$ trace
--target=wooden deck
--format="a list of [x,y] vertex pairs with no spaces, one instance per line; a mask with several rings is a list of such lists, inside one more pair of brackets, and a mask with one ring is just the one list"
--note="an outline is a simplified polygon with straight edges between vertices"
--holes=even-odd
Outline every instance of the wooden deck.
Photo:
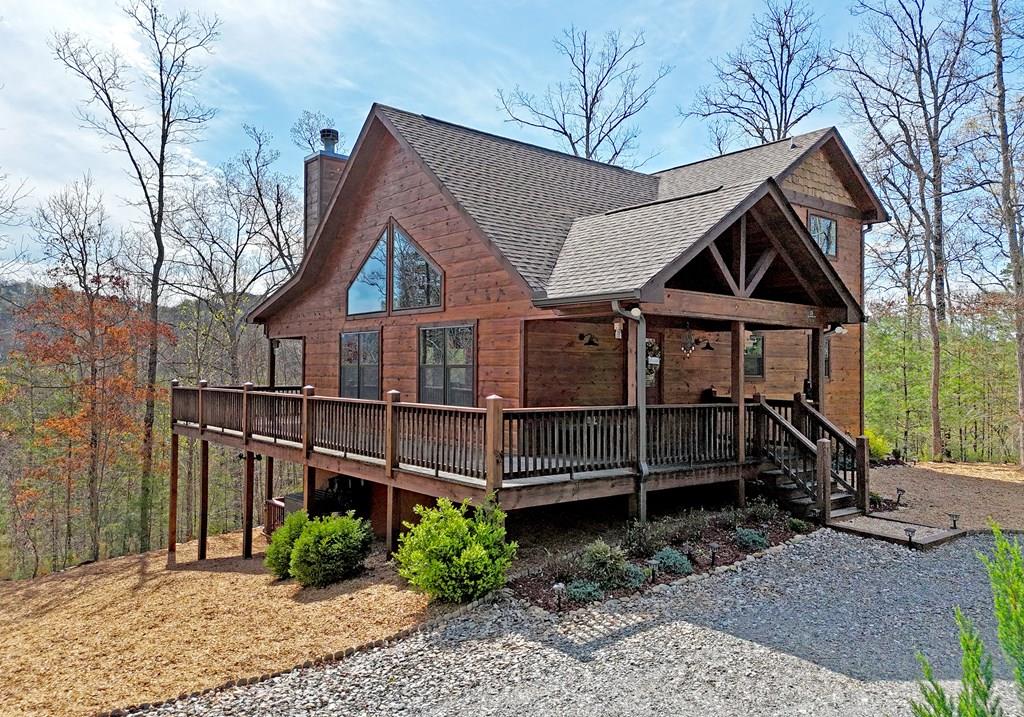
[[[866,496],[866,453],[860,456],[854,443],[803,401],[747,400],[742,412],[734,402],[647,406],[642,421],[637,406],[605,406],[504,409],[500,397],[489,397],[486,409],[407,403],[394,391],[383,401],[358,400],[314,395],[310,386],[300,392],[227,388],[173,386],[171,406],[172,442],[172,502],[176,487],[178,437],[223,445],[244,453],[246,459],[245,522],[251,526],[254,455],[289,461],[306,466],[305,493],[311,501],[315,486],[315,469],[386,485],[391,506],[393,488],[438,497],[481,502],[492,493],[507,511],[568,501],[634,494],[645,502],[647,492],[702,484],[735,482],[742,501],[744,483],[769,461],[812,499],[818,495],[818,476],[828,471],[832,488]],[[272,486],[268,459],[268,496]]]

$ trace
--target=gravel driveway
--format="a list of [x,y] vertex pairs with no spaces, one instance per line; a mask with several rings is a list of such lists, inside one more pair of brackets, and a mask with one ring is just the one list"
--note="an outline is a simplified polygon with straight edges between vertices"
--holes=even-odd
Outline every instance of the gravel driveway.
[[[990,647],[995,645],[987,578],[975,552],[991,548],[990,537],[968,537],[926,553],[822,530],[806,540],[727,572],[620,601],[611,601],[558,618],[510,599],[481,608],[442,627],[331,665],[298,670],[267,682],[167,705],[152,711],[161,715],[656,715],[833,715],[854,716],[909,715],[908,699],[917,695],[915,650],[922,650],[932,659],[941,680],[958,676],[959,649],[951,610],[958,604],[981,625]],[[1004,699],[1012,701],[1008,670],[996,660]]]

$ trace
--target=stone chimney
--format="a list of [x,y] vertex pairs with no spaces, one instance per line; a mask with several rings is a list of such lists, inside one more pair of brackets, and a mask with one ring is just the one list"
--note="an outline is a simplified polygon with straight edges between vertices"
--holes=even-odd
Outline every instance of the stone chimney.
[[349,157],[336,153],[336,146],[340,136],[336,129],[324,128],[320,133],[324,149],[306,157],[304,163],[304,242],[307,247],[319,224],[323,220],[329,202]]

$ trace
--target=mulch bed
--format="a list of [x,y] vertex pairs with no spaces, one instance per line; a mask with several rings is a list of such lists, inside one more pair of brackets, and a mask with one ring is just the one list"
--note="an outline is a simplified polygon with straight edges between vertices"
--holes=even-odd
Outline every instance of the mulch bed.
[[[508,586],[515,595],[548,611],[563,612],[581,607],[586,603],[574,602],[564,598],[559,602],[553,590],[553,585],[558,582],[568,582],[575,579],[571,574],[574,555],[563,555],[554,558],[511,581]],[[714,567],[738,562],[757,550],[747,550],[736,545],[734,528],[711,524],[702,531],[698,540],[688,539],[683,536],[675,536],[669,541],[670,545],[689,557],[696,574],[709,572]],[[769,522],[746,521],[740,527],[753,528],[763,533],[772,547],[791,539],[795,534],[788,526],[788,515],[783,515]],[[662,571],[658,571],[646,585],[638,590],[623,588],[604,591],[605,599],[623,597],[662,584],[673,582],[683,576]],[[630,562],[643,568],[647,566],[647,559],[630,557]],[[713,562],[711,545],[715,545]]]

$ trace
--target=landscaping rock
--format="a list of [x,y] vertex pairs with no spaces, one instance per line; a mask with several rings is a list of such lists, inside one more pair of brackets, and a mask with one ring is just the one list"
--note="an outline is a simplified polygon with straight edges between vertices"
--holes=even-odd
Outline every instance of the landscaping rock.
[[[565,716],[663,714],[731,716],[795,714],[854,717],[910,715],[909,700],[918,695],[915,650],[928,654],[941,681],[959,676],[959,652],[952,608],[958,604],[980,627],[990,647],[996,650],[987,576],[975,553],[992,548],[989,536],[968,537],[926,553],[823,530],[782,550],[745,563],[742,570],[723,571],[555,616],[510,599],[483,605],[455,619],[384,647],[361,652],[338,662],[290,672],[270,680],[155,707],[149,714],[197,717],[236,715],[296,716],[317,714],[372,715],[560,715]],[[1009,706],[1015,703],[1006,668],[996,660],[1000,691]]]

